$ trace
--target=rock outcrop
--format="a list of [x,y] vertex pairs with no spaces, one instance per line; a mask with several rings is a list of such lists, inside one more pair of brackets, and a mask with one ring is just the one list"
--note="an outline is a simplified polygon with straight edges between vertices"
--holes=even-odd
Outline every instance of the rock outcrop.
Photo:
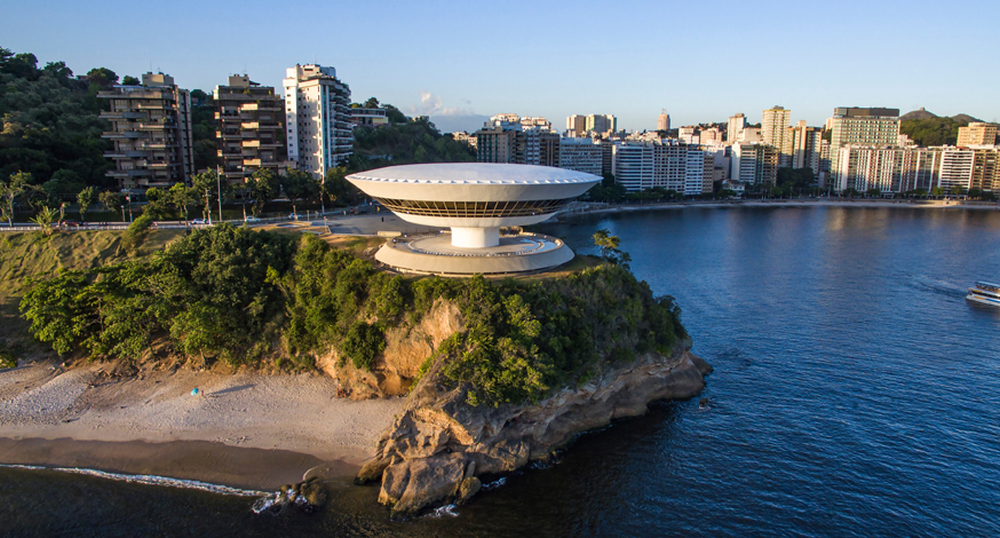
[[406,395],[424,360],[431,355],[446,338],[464,329],[464,322],[456,303],[439,299],[426,314],[415,324],[403,323],[386,331],[386,347],[376,360],[372,371],[359,370],[348,360],[342,360],[338,353],[332,350],[327,354],[317,357],[317,367],[340,382],[344,395],[357,400]]
[[412,515],[429,506],[453,502],[461,503],[472,497],[481,486],[479,475],[512,472],[532,461],[545,459],[580,433],[607,425],[613,419],[644,414],[650,401],[692,398],[704,389],[704,377],[712,368],[690,352],[690,340],[684,340],[668,357],[651,352],[627,364],[606,368],[604,372],[579,387],[566,388],[535,404],[472,407],[466,400],[468,386],[448,387],[439,375],[440,364],[436,364],[413,389],[404,412],[380,439],[375,457],[362,468],[357,478],[358,484],[381,480],[380,503],[390,506],[395,517]]

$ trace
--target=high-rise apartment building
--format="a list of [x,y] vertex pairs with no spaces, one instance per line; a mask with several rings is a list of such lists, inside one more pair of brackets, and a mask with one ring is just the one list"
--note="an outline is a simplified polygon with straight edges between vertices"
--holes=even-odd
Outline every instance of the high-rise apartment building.
[[213,93],[216,109],[215,116],[217,127],[218,155],[221,159],[223,177],[232,184],[241,183],[257,169],[269,167],[276,175],[285,165],[285,110],[283,98],[275,94],[274,88],[263,86],[251,81],[247,75],[229,76],[228,85],[215,87]]
[[666,109],[662,109],[657,121],[657,131],[670,131],[670,117]]
[[613,172],[616,181],[632,192],[651,189],[657,187],[690,195],[702,194],[706,183],[711,190],[714,156],[696,146],[680,143],[674,139],[654,142],[630,142],[613,144]]
[[1000,192],[1000,149],[995,148],[973,148],[974,157],[973,174],[970,189],[975,188],[984,191]]
[[992,148],[986,149],[964,149],[946,146],[929,148],[850,145],[840,149],[839,163],[841,180],[861,193],[875,188],[885,193],[902,193],[919,188],[929,192],[936,187],[948,192],[957,187],[965,191],[974,188],[988,191],[1000,186],[996,183],[997,173],[997,150]]
[[879,146],[897,147],[900,122],[898,109],[880,108],[838,107],[827,123],[831,132],[830,150],[831,164],[831,180],[835,189],[839,191],[849,188],[857,188],[847,179],[840,176],[842,169],[839,163],[840,149],[848,145]]
[[978,122],[971,122],[965,127],[960,127],[958,133],[957,146],[962,147],[967,147],[975,145],[996,145],[998,125],[997,124]]
[[737,113],[729,118],[726,135],[726,144],[733,144],[741,140],[742,131],[746,126],[747,123],[745,115],[741,113]]
[[120,189],[141,192],[151,187],[168,188],[176,183],[185,183],[193,172],[194,161],[191,128],[190,93],[176,86],[172,77],[161,73],[145,73],[139,86],[115,86],[111,91],[99,92],[97,97],[110,100],[110,111],[99,116],[110,121],[112,130],[101,135],[113,142],[115,148],[104,155],[114,161],[115,168],[107,172],[107,176],[117,178]]
[[495,126],[489,127],[485,126],[474,133],[476,140],[477,158],[479,162],[502,163],[517,163],[517,132],[513,129],[506,129],[502,126]]
[[586,115],[586,131],[597,134],[604,134],[616,131],[617,129],[617,120],[615,116],[611,115]]
[[772,185],[776,184],[779,155],[777,148],[771,145],[760,142],[739,142],[731,146],[731,179],[745,183],[761,185]]
[[318,177],[322,177],[328,169],[335,167],[347,160],[352,153],[353,139],[350,109],[350,88],[338,79],[334,68],[312,64],[298,65],[287,69],[284,84],[288,158],[301,170],[309,172]]
[[779,167],[791,167],[792,155],[792,141],[789,135],[790,117],[790,111],[779,106],[762,111],[761,136],[763,143],[771,145],[779,150]]
[[789,166],[795,169],[806,168],[811,168],[815,174],[819,174],[820,168],[822,137],[822,130],[818,128],[808,127],[805,120],[799,120],[795,126],[788,128],[788,136],[791,146],[791,158]]
[[599,141],[588,138],[565,138],[560,141],[559,158],[559,167],[602,176],[602,146]]

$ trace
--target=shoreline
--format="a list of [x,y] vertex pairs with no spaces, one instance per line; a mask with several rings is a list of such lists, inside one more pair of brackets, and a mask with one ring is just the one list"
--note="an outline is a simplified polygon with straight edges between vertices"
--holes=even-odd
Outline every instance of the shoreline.
[[[223,374],[185,370],[167,371],[145,371],[130,379],[109,377],[110,364],[96,363],[65,370],[53,362],[43,361],[0,372],[0,463],[91,469],[126,474],[146,474],[234,487],[273,490],[283,484],[301,481],[304,473],[318,467],[325,478],[350,480],[361,465],[371,457],[379,437],[403,408],[404,398],[356,401],[337,397],[338,382],[322,374],[291,374],[269,375],[254,373]],[[197,386],[199,395],[190,393]]]
[[[556,215],[557,219],[599,214],[633,212],[638,211],[671,210],[689,208],[785,207],[849,207],[884,208],[943,209],[1000,210],[1000,203],[979,203],[975,204],[947,203],[938,200],[915,202],[908,200],[880,200],[858,199],[853,200],[837,199],[785,199],[771,200],[749,199],[722,201],[718,200],[673,202],[653,202],[646,204],[606,204],[602,206],[575,210],[570,209]],[[581,204],[599,204],[594,202],[581,202]]]

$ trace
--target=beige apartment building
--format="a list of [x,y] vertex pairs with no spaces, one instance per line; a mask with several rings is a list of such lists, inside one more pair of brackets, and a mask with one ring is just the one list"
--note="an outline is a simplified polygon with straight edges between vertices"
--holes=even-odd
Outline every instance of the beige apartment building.
[[975,145],[995,145],[997,137],[997,124],[978,122],[970,122],[968,126],[959,128],[957,141],[956,145],[960,147],[967,147]]
[[771,145],[779,151],[779,167],[791,167],[792,153],[792,140],[789,133],[790,119],[790,112],[779,105],[772,108],[762,111],[761,134],[762,143]]
[[218,155],[222,162],[222,176],[232,184],[240,184],[255,171],[261,168],[271,169],[277,175],[285,166],[284,99],[275,94],[274,88],[262,86],[252,81],[245,75],[230,76],[226,86],[216,86],[213,92],[216,108],[215,117],[217,125]]
[[98,93],[98,98],[110,100],[110,111],[101,113],[100,117],[110,121],[111,130],[103,133],[102,138],[110,139],[115,147],[104,155],[114,161],[114,169],[107,172],[107,176],[117,178],[120,189],[139,194],[151,187],[166,189],[177,183],[186,183],[193,172],[194,157],[191,130],[191,114],[190,93],[176,86],[172,77],[161,73],[147,73],[142,75],[141,85],[133,86],[117,85],[112,90]]

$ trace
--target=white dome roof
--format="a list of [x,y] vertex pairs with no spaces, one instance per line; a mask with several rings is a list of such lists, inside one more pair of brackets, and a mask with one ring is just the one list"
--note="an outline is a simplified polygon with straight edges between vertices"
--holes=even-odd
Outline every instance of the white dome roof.
[[469,163],[433,163],[392,166],[351,174],[347,179],[396,183],[417,183],[447,185],[474,185],[478,184],[511,185],[529,185],[593,183],[602,180],[599,176],[567,169],[545,166],[514,164],[482,163],[471,162]]

